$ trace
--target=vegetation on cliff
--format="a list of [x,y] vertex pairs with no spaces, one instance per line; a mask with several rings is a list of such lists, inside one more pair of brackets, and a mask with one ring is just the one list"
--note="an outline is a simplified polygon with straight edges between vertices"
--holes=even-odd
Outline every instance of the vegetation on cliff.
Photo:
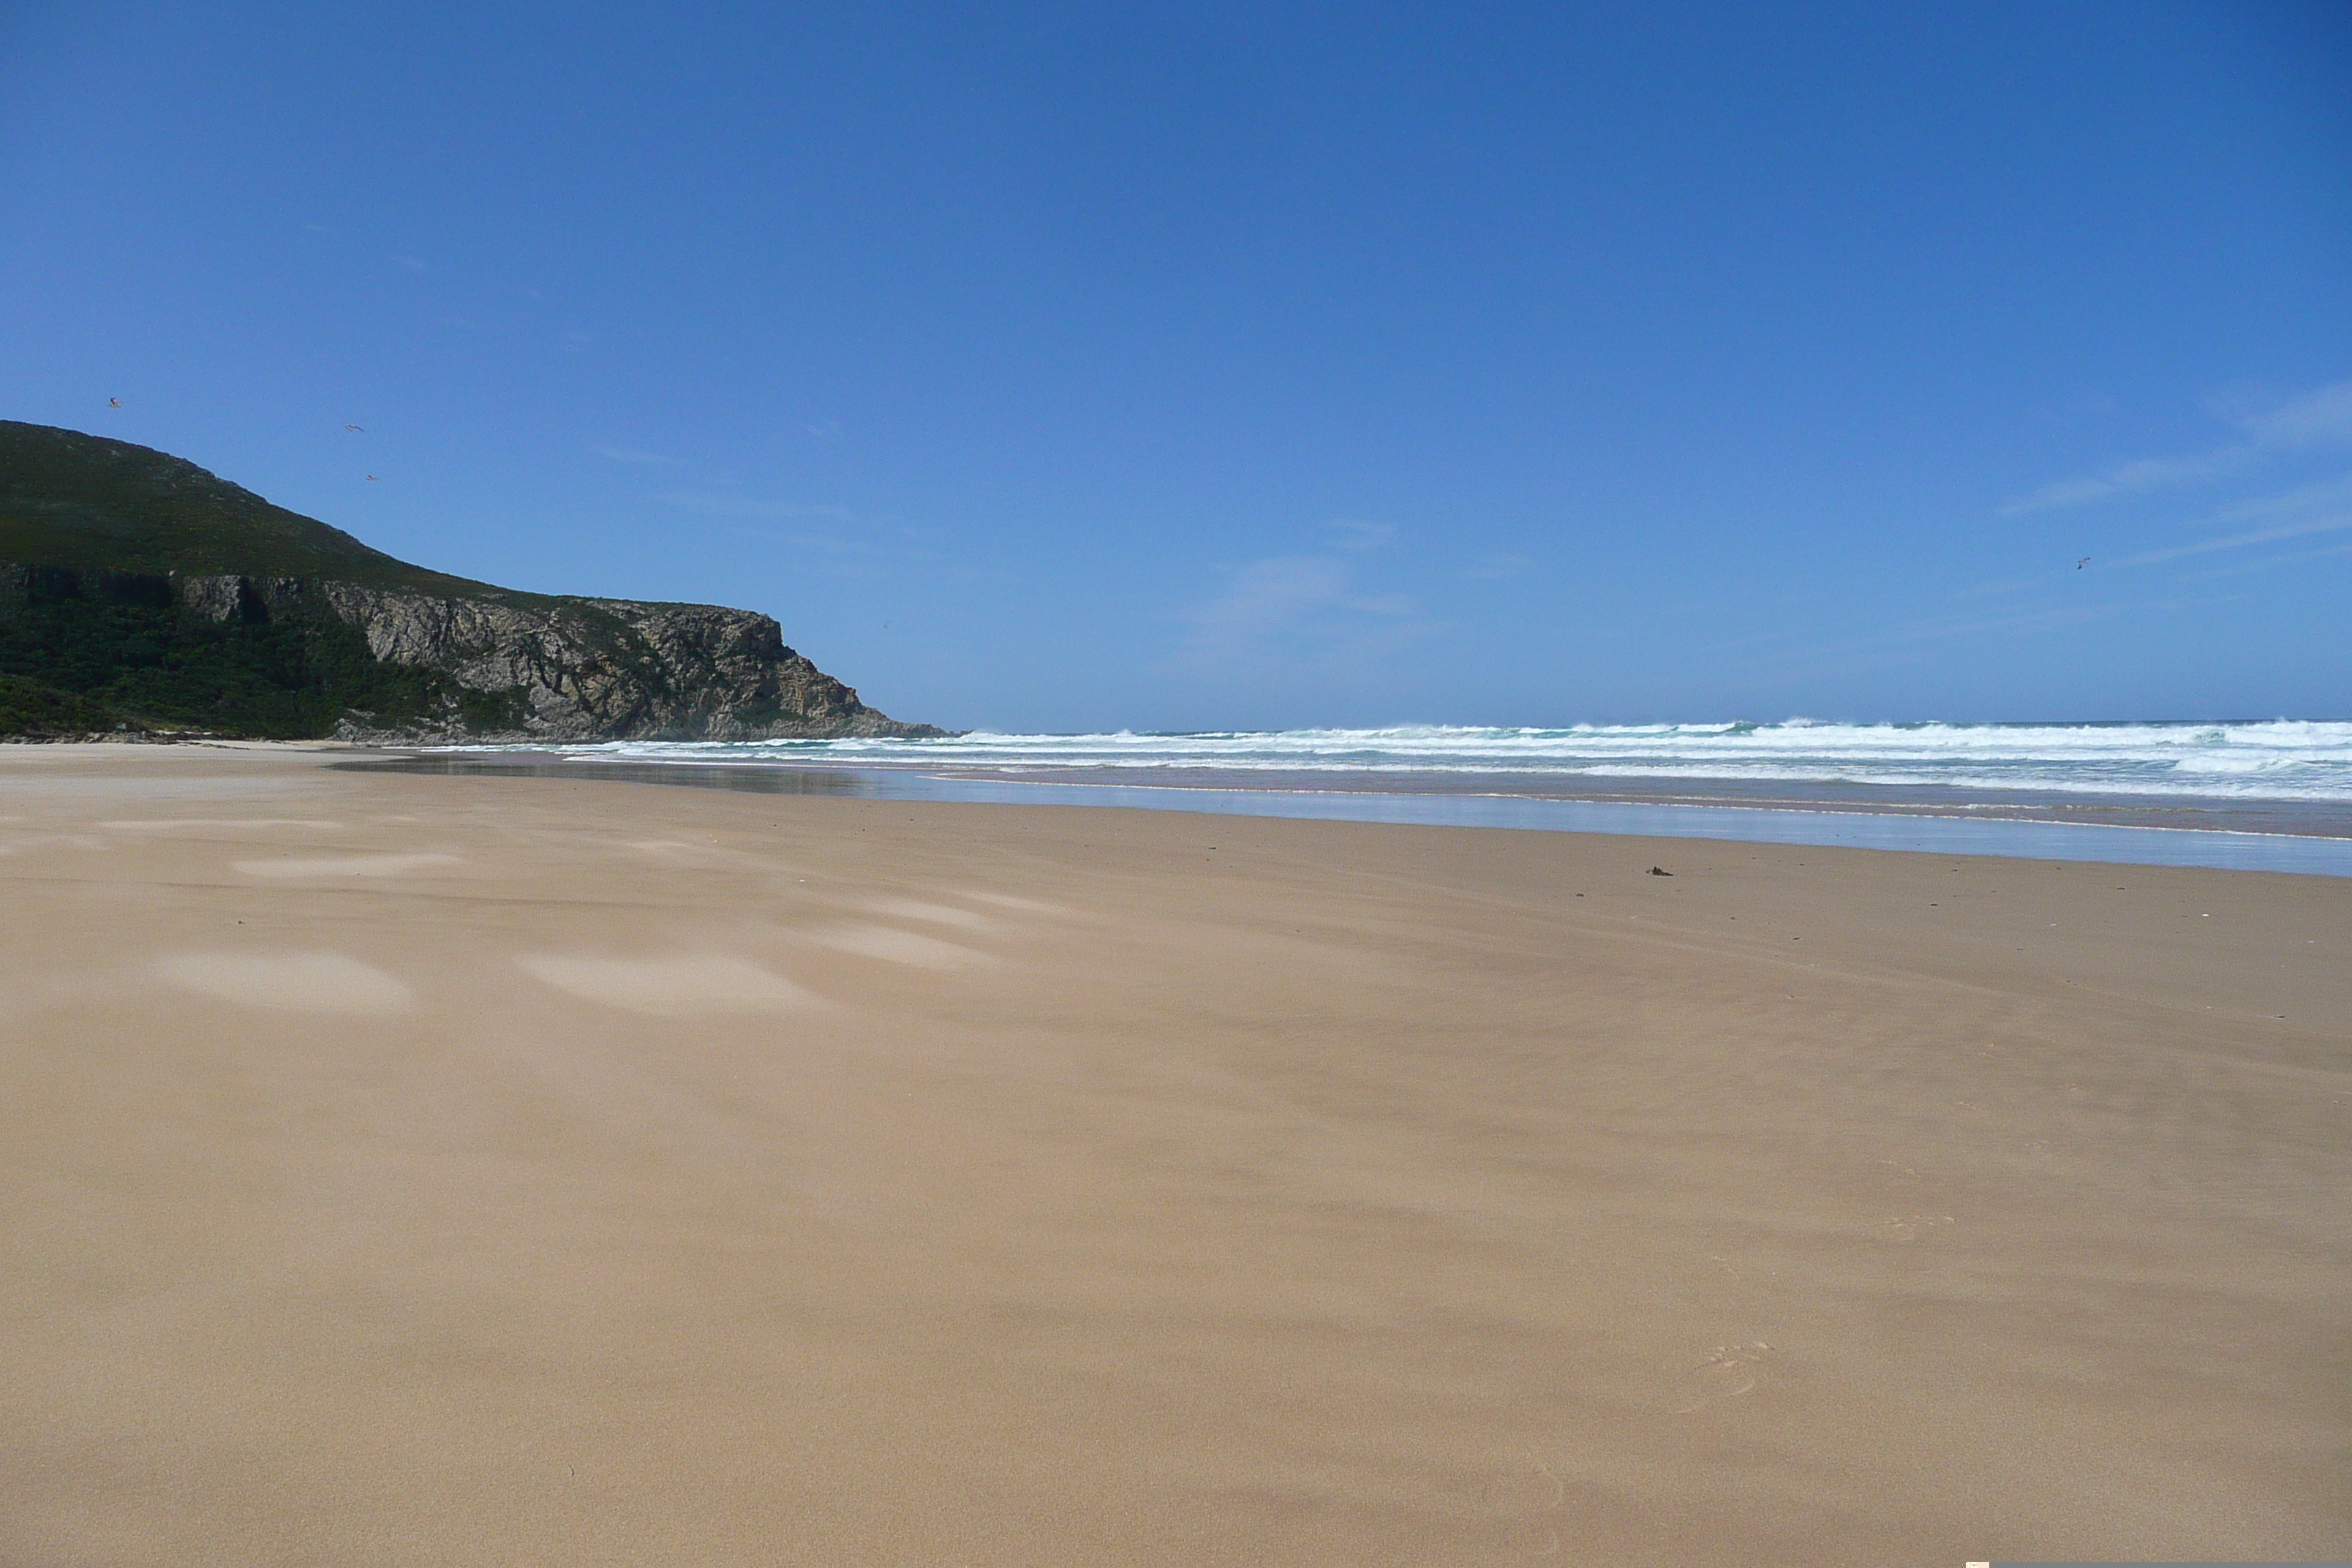
[[467,691],[436,670],[378,661],[362,635],[331,614],[236,614],[218,622],[187,612],[168,575],[57,567],[0,568],[0,670],[21,696],[0,712],[0,734],[60,734],[94,731],[198,731],[250,738],[293,739],[328,736],[352,714],[364,714],[378,729],[423,724],[455,705],[472,730],[511,730],[511,706],[487,694]]
[[290,512],[187,461],[151,448],[52,426],[0,420],[0,562],[155,575],[317,577],[420,593],[521,599],[533,597],[403,563],[321,521]]
[[36,736],[110,731],[194,731],[244,737],[750,738],[771,735],[936,733],[888,720],[784,645],[774,620],[750,611],[523,594],[410,565],[164,453],[64,429],[0,421],[0,734]]

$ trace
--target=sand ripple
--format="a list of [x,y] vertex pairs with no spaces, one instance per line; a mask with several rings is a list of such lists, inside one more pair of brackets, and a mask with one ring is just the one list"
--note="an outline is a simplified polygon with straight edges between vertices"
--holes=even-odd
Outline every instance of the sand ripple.
[[330,952],[269,953],[193,952],[166,957],[159,967],[167,981],[203,994],[251,1006],[312,1012],[362,1015],[404,1012],[414,1002],[411,989],[398,978],[345,955]]
[[878,900],[868,906],[874,912],[887,916],[968,928],[982,928],[991,923],[986,918],[974,912],[955,907],[913,900],[898,899]]
[[236,861],[231,868],[243,875],[273,879],[294,879],[336,877],[388,877],[430,868],[462,864],[458,857],[436,853],[383,854]]
[[933,969],[952,969],[990,962],[990,955],[933,938],[887,927],[856,924],[811,932],[812,940],[835,951],[894,963]]
[[518,957],[519,965],[536,979],[583,1000],[640,1013],[665,1014],[761,1010],[803,1005],[814,1001],[814,995],[794,984],[745,960],[719,954],[692,954],[659,959],[626,959],[584,954],[539,954]]

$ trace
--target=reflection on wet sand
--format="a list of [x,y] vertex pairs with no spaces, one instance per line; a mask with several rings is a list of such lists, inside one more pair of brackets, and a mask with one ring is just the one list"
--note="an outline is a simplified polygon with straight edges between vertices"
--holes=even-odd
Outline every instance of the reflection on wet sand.
[[1351,774],[1090,769],[1082,781],[1059,773],[877,766],[842,770],[777,762],[749,763],[587,759],[550,752],[425,753],[332,764],[349,771],[622,781],[767,794],[952,803],[1118,806],[1239,816],[1614,834],[2125,864],[2177,865],[2352,877],[2352,815],[2325,804],[2213,802],[2162,804],[2099,797],[1860,785],[1759,786],[1677,781],[1672,793],[1580,789],[1573,781],[1518,774]]

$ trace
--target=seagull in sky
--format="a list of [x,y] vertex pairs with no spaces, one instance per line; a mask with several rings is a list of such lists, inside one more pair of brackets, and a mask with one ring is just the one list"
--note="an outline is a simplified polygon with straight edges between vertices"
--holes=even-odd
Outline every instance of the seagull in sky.
[[362,428],[355,424],[351,424],[347,423],[343,427],[346,431],[363,433]]
[[109,402],[110,408],[119,408],[121,406],[121,400],[116,397],[110,397]]
[[368,482],[380,482],[379,477],[369,473],[365,478]]
[[2077,563],[2076,570],[2080,571],[2085,568],[2092,559],[2091,557],[2084,557],[2079,559]]

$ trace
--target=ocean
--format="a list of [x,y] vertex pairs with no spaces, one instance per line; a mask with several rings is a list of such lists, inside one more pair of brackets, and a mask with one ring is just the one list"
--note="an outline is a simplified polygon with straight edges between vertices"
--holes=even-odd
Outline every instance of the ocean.
[[609,743],[465,750],[430,765],[475,771],[581,772],[738,788],[929,799],[1052,802],[1303,816],[1618,832],[2136,862],[2205,864],[2352,875],[2352,722],[2291,720],[2152,722],[1864,724],[1798,720],[1518,729],[1429,726],[1244,731],[1023,734],[978,731],[946,739]]
[[1609,784],[1864,784],[1894,789],[2070,793],[2168,801],[2184,797],[2352,805],[2352,722],[2272,721],[2143,723],[1851,724],[1793,719],[1777,722],[1586,726],[1553,729],[1426,726],[1184,733],[1013,734],[980,731],[943,741],[849,740],[711,743],[620,742],[566,750],[566,754],[657,761],[823,763],[948,767],[1009,772],[1286,773],[1355,775],[1465,774]]

